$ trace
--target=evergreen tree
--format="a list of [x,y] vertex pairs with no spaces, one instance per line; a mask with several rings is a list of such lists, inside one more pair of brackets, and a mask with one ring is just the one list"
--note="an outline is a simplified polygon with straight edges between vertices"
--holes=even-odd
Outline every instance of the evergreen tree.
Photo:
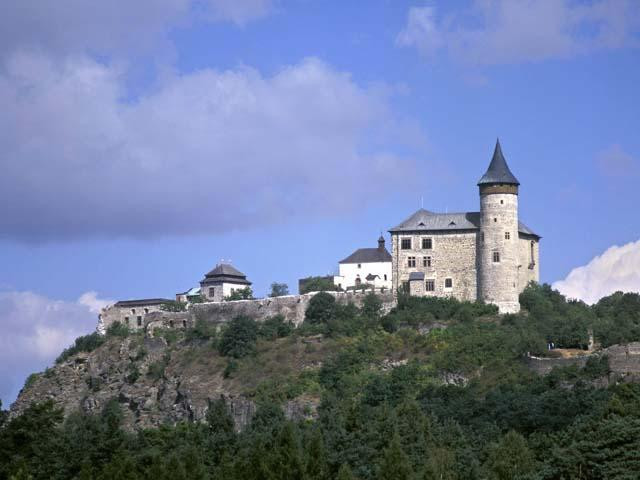
[[396,433],[393,437],[388,448],[384,450],[383,456],[378,475],[379,480],[409,480],[413,474],[409,458],[403,450],[398,436]]
[[322,431],[318,428],[314,428],[309,442],[306,448],[306,461],[305,461],[307,477],[311,480],[324,480],[328,478],[328,469],[326,453]]
[[338,480],[356,480],[348,464],[342,464],[338,472],[338,474],[336,478]]
[[533,454],[527,444],[526,439],[516,432],[510,431],[501,438],[499,442],[493,445],[490,451],[487,463],[488,468],[493,478],[497,480],[510,480],[519,478],[531,472],[535,466],[535,459]]

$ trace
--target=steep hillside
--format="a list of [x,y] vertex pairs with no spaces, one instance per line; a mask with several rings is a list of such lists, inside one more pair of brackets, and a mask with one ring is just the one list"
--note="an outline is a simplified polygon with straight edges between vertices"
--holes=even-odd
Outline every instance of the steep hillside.
[[[295,329],[277,316],[259,324],[247,317],[235,318],[220,331],[202,320],[187,330],[155,329],[152,335],[131,333],[116,323],[104,337],[93,335],[81,338],[47,371],[30,377],[11,411],[11,418],[0,431],[0,479],[16,474],[42,478],[306,478],[311,479],[348,478],[374,479],[471,478],[635,478],[640,469],[640,384],[640,343],[640,296],[616,294],[591,307],[567,300],[549,288],[532,285],[520,298],[527,311],[517,315],[497,315],[494,307],[442,299],[401,298],[397,308],[384,316],[374,295],[367,298],[360,308],[337,304],[331,295],[319,295],[309,306],[304,324]],[[595,334],[596,350],[587,351],[590,330]],[[565,350],[548,350],[550,343]]]

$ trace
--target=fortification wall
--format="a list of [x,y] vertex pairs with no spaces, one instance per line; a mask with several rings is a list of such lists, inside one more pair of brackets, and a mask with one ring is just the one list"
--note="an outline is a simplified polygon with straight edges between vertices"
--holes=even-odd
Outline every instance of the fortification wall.
[[[305,313],[311,298],[319,292],[312,292],[304,295],[293,295],[271,298],[191,304],[187,312],[176,312],[154,311],[144,315],[141,327],[129,322],[129,326],[134,329],[143,328],[151,335],[156,328],[180,329],[193,327],[198,319],[217,324],[223,324],[240,315],[246,315],[260,322],[276,315],[281,315],[296,326],[300,325],[304,320]],[[359,307],[361,306],[366,294],[361,292],[327,292],[336,298],[337,303],[345,305],[351,303]],[[114,309],[112,315],[101,315],[97,330],[103,334],[112,322],[119,321],[124,324],[125,310]],[[382,307],[383,313],[388,313],[396,303],[390,291],[385,293],[376,293],[383,303]]]
[[542,375],[549,373],[555,367],[564,367],[572,365],[584,366],[591,356],[607,356],[610,370],[612,374],[628,377],[640,377],[640,342],[634,342],[624,345],[614,345],[605,349],[578,357],[566,358],[556,358],[528,357],[526,360],[528,367],[535,372]]
[[[286,296],[253,300],[246,300],[193,304],[189,311],[195,320],[199,319],[215,323],[225,323],[239,315],[246,315],[258,321],[263,321],[276,315],[283,315],[285,319],[291,322],[296,326],[300,325],[304,320],[304,316],[310,300],[318,291],[306,294]],[[361,306],[366,293],[326,292],[335,296],[337,302],[341,304],[352,303],[357,306]],[[378,294],[383,303],[383,311],[387,312],[395,305],[393,295],[390,293]]]

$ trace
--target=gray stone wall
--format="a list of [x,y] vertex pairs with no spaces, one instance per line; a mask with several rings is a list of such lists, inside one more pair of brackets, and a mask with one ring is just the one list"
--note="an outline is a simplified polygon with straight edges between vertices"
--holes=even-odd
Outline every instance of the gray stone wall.
[[[393,293],[408,280],[410,272],[425,272],[425,285],[427,280],[434,280],[435,291],[427,292],[422,285],[421,293],[425,295],[442,296],[452,296],[461,300],[474,301],[477,295],[476,248],[477,232],[417,232],[413,233],[392,233],[392,255]],[[409,250],[402,250],[399,245],[402,238],[411,238],[413,247]],[[422,238],[432,238],[432,249],[422,249]],[[416,257],[416,267],[409,267],[409,257]],[[451,277],[453,284],[451,289],[445,288],[445,281]],[[423,257],[431,257],[431,266],[424,266]]]
[[[304,320],[305,312],[310,300],[318,291],[302,295],[292,295],[272,298],[196,304],[191,305],[190,312],[194,319],[199,319],[215,323],[225,323],[239,315],[246,315],[258,321],[263,321],[276,315],[282,315],[296,326],[300,325]],[[359,292],[355,293],[337,292],[326,292],[335,296],[338,303],[343,304],[353,303],[357,306],[361,306],[365,294]],[[393,295],[389,292],[382,294],[377,294],[383,302],[383,309],[386,313],[395,305]]]
[[520,235],[518,242],[519,255],[518,274],[518,290],[519,294],[531,281],[539,282],[539,241],[530,237]]
[[111,324],[117,321],[133,330],[143,329],[147,322],[147,316],[155,312],[161,312],[160,304],[156,305],[147,305],[139,307],[121,307],[113,305],[103,308],[99,316],[97,331],[104,334]]
[[[520,310],[518,295],[518,286],[519,282],[518,273],[519,258],[518,195],[511,193],[487,193],[480,196],[480,236],[478,246],[478,297],[488,303],[492,303],[498,306],[501,313],[513,313]],[[494,253],[499,254],[499,262],[494,261]]]

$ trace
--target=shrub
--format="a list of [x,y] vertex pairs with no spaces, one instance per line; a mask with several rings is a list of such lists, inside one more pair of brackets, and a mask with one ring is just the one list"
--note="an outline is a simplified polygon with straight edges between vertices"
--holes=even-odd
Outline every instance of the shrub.
[[273,340],[277,338],[282,338],[290,335],[294,329],[292,323],[285,320],[284,316],[280,315],[276,315],[265,320],[260,326],[258,331],[258,335],[263,338]]
[[40,375],[39,373],[33,373],[29,375],[25,381],[25,383],[23,389],[27,389],[34,385]]
[[335,315],[336,311],[336,301],[334,296],[325,292],[320,292],[312,297],[305,312],[305,322],[313,324],[328,324]]
[[118,321],[116,321],[107,328],[106,335],[108,337],[115,337],[126,338],[130,333],[129,327],[125,325]]
[[173,301],[171,301],[160,305],[160,309],[164,311],[173,312],[181,312],[186,311],[186,308],[187,304],[183,302]]
[[[94,333],[77,338],[72,346],[64,350],[57,358],[55,362],[58,364],[64,361],[70,357],[80,352],[90,352],[96,349],[105,342],[105,337],[95,332]],[[119,323],[120,322],[115,322],[110,328]]]
[[161,359],[149,365],[147,373],[147,376],[153,380],[158,380],[164,377],[166,368],[170,360],[170,354],[165,354]]
[[305,294],[310,292],[329,291],[339,291],[342,289],[334,284],[332,277],[321,277],[317,276],[315,277],[308,277],[300,280],[299,285],[299,294]]
[[253,299],[253,293],[252,288],[248,286],[242,289],[237,289],[233,291],[229,296],[225,297],[225,301],[245,300],[249,300]]
[[258,334],[258,326],[254,320],[245,316],[239,316],[230,321],[222,333],[218,347],[222,356],[230,356],[236,358],[240,358],[255,352],[255,345]]
[[208,340],[216,337],[216,328],[214,324],[203,319],[198,318],[196,321],[194,327],[186,331],[186,336],[187,340]]
[[289,292],[288,285],[284,283],[280,283],[274,282],[271,285],[271,291],[269,295],[269,297],[277,297],[282,296],[289,295]]

